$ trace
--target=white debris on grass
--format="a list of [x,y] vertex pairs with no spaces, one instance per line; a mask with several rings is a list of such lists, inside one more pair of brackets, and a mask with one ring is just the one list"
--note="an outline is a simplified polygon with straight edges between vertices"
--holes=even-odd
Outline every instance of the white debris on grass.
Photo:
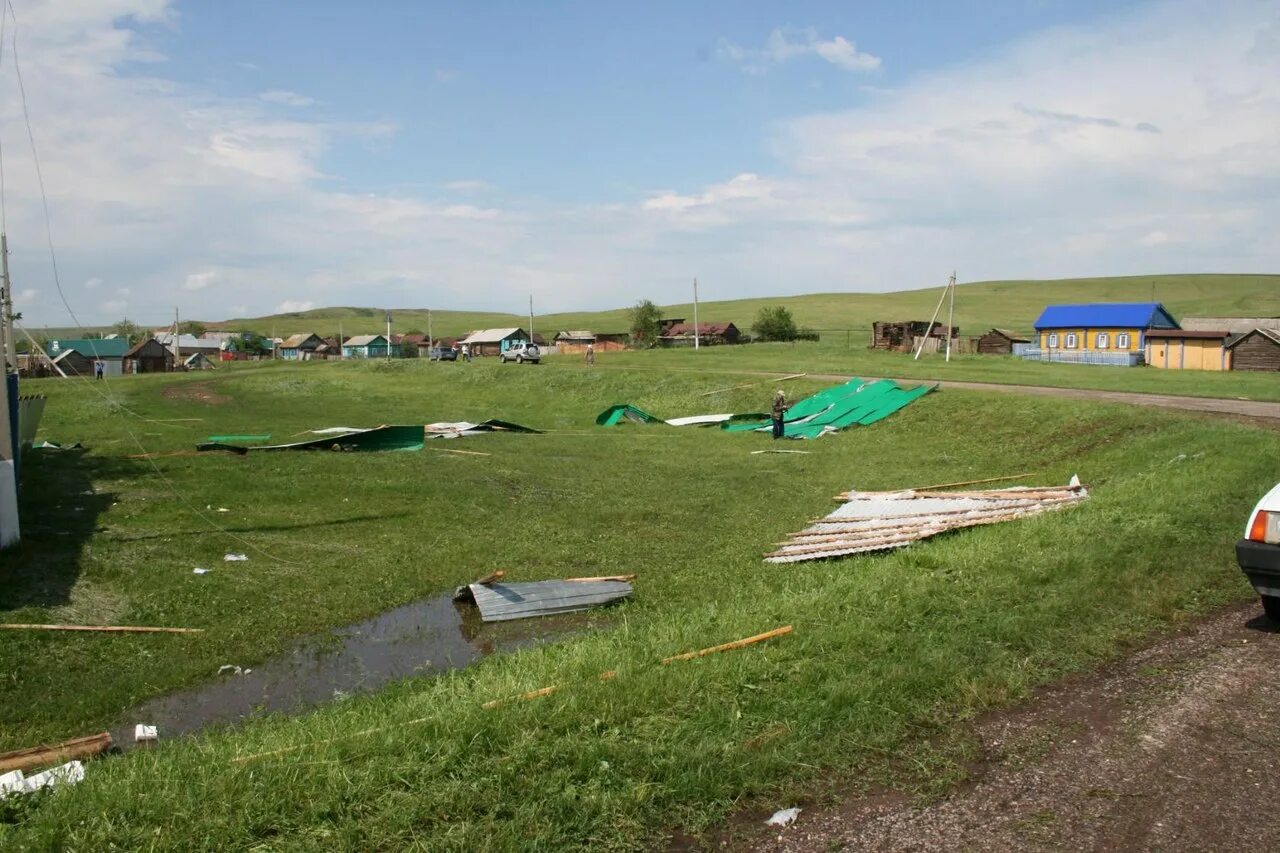
[[158,726],[143,724],[140,723],[135,725],[135,742],[140,743],[158,740]]
[[802,810],[797,807],[792,807],[776,811],[766,822],[766,825],[781,827],[786,827],[796,820]]
[[219,667],[217,674],[220,675],[229,672],[234,675],[239,676],[252,673],[252,669],[245,669],[237,665],[226,664]]
[[235,554],[229,553],[224,556],[224,561],[230,562],[245,561],[249,559],[247,555],[242,553],[240,554]]
[[75,760],[31,776],[25,776],[21,770],[16,770],[0,775],[0,800],[11,794],[30,793],[45,788],[53,788],[65,784],[76,784],[84,779],[84,767],[80,761]]
[[201,575],[209,573],[210,570],[202,568],[197,567],[192,570],[192,574]]

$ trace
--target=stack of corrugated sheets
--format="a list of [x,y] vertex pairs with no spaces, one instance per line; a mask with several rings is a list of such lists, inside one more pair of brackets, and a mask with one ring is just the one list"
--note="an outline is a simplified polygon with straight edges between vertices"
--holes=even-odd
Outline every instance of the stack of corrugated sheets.
[[1057,487],[1022,487],[963,492],[907,491],[885,492],[849,492],[837,497],[845,502],[832,513],[792,536],[774,551],[765,555],[766,562],[785,563],[828,558],[892,549],[951,530],[1010,521],[1068,506],[1087,497],[1087,491],[1074,476],[1068,485]]

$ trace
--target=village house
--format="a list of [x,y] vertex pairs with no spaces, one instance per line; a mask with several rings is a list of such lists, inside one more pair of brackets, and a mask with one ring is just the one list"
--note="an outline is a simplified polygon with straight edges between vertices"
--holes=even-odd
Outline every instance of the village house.
[[344,343],[342,349],[344,358],[376,358],[399,357],[399,344],[390,344],[385,336],[380,334],[373,335],[359,335],[348,338]]
[[104,375],[117,376],[123,372],[123,357],[130,349],[127,339],[113,336],[99,339],[57,339],[49,341],[45,350],[55,364],[64,372],[69,374],[74,373],[84,376],[94,376],[94,362],[102,362]]
[[958,328],[948,328],[945,324],[931,323],[924,321],[879,321],[873,323],[871,344],[868,348],[902,352],[912,352],[916,338],[926,336],[945,340],[948,336],[955,339],[958,335]]
[[594,333],[586,330],[574,330],[572,331],[558,331],[554,337],[553,341],[559,353],[583,353],[588,345],[595,347],[596,337]]
[[1046,307],[1035,323],[1038,348],[1021,352],[1022,357],[1037,360],[1128,366],[1142,364],[1145,358],[1147,333],[1156,330],[1178,330],[1180,325],[1160,303],[1097,303],[1092,304],[1054,305]]
[[516,326],[515,328],[484,329],[472,332],[462,339],[460,345],[468,346],[473,355],[482,356],[494,356],[502,353],[515,344],[522,343],[530,340],[528,333]]
[[[735,344],[740,340],[740,332],[736,326],[731,323],[699,323],[697,327],[697,343],[702,345]],[[695,342],[695,328],[693,324],[681,322],[669,325],[659,339],[663,346],[693,346]]]
[[279,350],[279,358],[286,360],[310,360],[316,357],[316,351],[325,342],[320,336],[314,333],[304,333],[290,336],[281,343]]
[[1225,371],[1232,369],[1232,356],[1226,345],[1232,336],[1227,331],[1217,330],[1153,329],[1145,333],[1145,361],[1149,366],[1165,369],[1175,369]]
[[[178,334],[177,339],[178,356],[183,357],[199,352],[204,353],[212,359],[217,359],[224,345],[221,341],[202,338],[187,334]],[[174,335],[170,332],[155,334],[155,338],[172,353],[174,348]]]

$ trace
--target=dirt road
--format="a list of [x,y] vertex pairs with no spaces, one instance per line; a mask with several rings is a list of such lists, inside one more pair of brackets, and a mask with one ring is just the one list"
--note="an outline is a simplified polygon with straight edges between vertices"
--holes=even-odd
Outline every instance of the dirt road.
[[764,830],[751,844],[732,844],[767,851],[897,850],[1280,850],[1280,811],[1272,806],[1280,766],[1280,636],[1253,602],[1229,609],[1096,675],[1067,681],[1046,690],[1024,707],[992,716],[975,724],[983,755],[970,782],[939,802],[919,808],[900,795],[851,799],[837,806],[806,809],[790,828]]

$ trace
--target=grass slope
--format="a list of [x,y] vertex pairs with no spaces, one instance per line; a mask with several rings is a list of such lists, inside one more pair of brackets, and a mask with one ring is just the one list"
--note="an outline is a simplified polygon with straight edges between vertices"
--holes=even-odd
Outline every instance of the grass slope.
[[[1024,280],[968,283],[957,287],[956,323],[965,334],[979,334],[994,326],[1027,332],[1046,304],[1069,302],[1118,301],[1150,301],[1154,296],[1178,316],[1280,316],[1280,275],[1234,275],[1188,274],[1051,280]],[[787,305],[800,325],[827,330],[868,329],[874,320],[930,319],[940,294],[941,283],[935,288],[887,293],[818,294],[701,302],[699,316],[701,321],[732,321],[747,330],[762,306]],[[308,331],[335,334],[340,320],[345,334],[385,331],[382,308],[318,308],[310,311],[228,321],[226,327],[281,335]],[[535,316],[535,330],[542,332],[584,328],[601,332],[624,331],[629,327],[625,308],[599,312],[573,312]],[[529,325],[527,314],[434,311],[432,327],[436,334],[451,335],[477,328]],[[426,310],[395,310],[395,329],[426,329]],[[691,303],[663,306],[664,316],[693,318]],[[714,285],[704,286],[704,296],[716,293]]]
[[[119,719],[139,700],[210,677],[221,663],[253,664],[304,632],[343,624],[503,567],[520,579],[639,571],[636,599],[600,617],[603,629],[491,659],[447,677],[412,680],[296,718],[273,718],[91,764],[85,783],[0,812],[0,846],[68,848],[281,848],[628,849],[654,844],[671,827],[702,828],[743,802],[782,803],[830,782],[942,785],[957,777],[958,721],[1023,696],[1036,684],[1104,659],[1147,631],[1249,592],[1231,558],[1241,519],[1280,465],[1275,435],[1242,426],[1113,406],[954,392],[936,392],[880,424],[797,446],[811,454],[750,456],[768,437],[659,426],[595,429],[591,418],[608,403],[628,401],[665,416],[758,408],[758,388],[702,397],[725,382],[715,375],[399,363],[243,366],[208,375],[130,377],[111,383],[110,399],[91,383],[50,381],[28,387],[51,396],[43,435],[88,444],[87,454],[28,453],[22,509],[29,528],[21,545],[0,554],[0,620],[199,625],[202,636],[0,634],[0,749],[83,733]],[[1028,471],[1053,484],[1077,472],[1094,488],[1090,502],[1065,512],[956,534],[890,554],[791,566],[763,565],[759,555],[849,487],[900,487]],[[496,416],[554,430],[546,435],[466,439],[487,458],[424,453],[159,457],[163,480],[140,459],[126,425],[153,451],[181,450],[210,433],[270,432],[279,439],[308,427]],[[791,623],[796,634],[770,644],[661,668],[653,660]],[[558,695],[485,712],[480,703],[550,684],[564,685]],[[228,534],[212,530],[195,511],[225,505]],[[233,757],[300,745],[305,749],[241,765]],[[250,550],[249,563],[222,564],[225,550]]]

